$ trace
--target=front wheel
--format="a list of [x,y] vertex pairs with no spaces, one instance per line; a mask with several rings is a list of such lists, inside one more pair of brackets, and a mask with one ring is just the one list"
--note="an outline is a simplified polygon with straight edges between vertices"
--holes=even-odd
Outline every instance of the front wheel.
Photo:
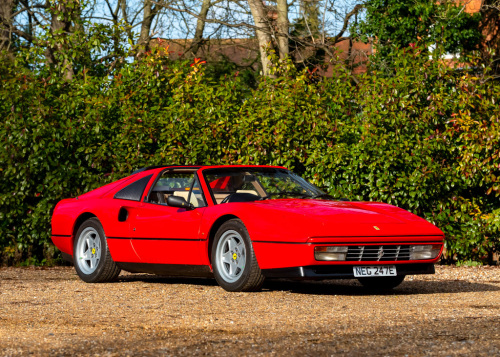
[[359,278],[358,281],[366,288],[373,290],[390,290],[396,287],[402,283],[405,278],[405,275],[399,275],[401,276],[379,277]]
[[233,219],[224,223],[217,232],[212,248],[211,255],[215,278],[219,285],[226,290],[234,292],[243,291],[255,291],[260,290],[264,281],[264,278],[258,265],[248,233],[243,223],[237,219]]
[[74,252],[73,257],[76,272],[82,280],[88,283],[96,283],[113,281],[118,277],[120,270],[112,259],[108,248],[104,232],[102,226],[97,218],[91,218],[84,222],[79,228],[75,236]]

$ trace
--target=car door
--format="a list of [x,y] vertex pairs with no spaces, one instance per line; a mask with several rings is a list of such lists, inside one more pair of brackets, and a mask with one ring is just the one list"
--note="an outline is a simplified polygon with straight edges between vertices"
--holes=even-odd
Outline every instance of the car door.
[[[195,170],[181,169],[169,169],[160,174],[142,205],[138,208],[130,221],[133,247],[143,263],[158,264],[200,265],[202,260],[202,240],[199,235],[202,218],[206,208],[206,202],[201,191]],[[166,202],[170,195],[183,197],[192,204],[193,208],[187,209],[168,206]]]
[[123,188],[119,191],[111,198],[102,201],[100,207],[103,227],[106,233],[107,243],[112,257],[115,262],[124,262],[137,263],[141,262],[132,245],[131,232],[132,234],[131,222],[144,204],[141,199],[145,190],[153,175],[151,174],[134,181]]

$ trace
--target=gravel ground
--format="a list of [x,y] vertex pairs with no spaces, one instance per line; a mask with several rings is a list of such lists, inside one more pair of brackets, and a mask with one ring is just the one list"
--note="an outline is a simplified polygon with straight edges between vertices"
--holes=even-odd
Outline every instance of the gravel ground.
[[267,281],[260,293],[228,293],[216,285],[214,280],[196,279],[162,278],[151,275],[122,273],[118,282],[107,284],[86,284],[80,280],[72,268],[0,268],[0,355],[91,355],[114,356],[137,355],[315,355],[354,355],[387,356],[459,355],[500,356],[500,267],[457,268],[436,266],[436,275],[410,277],[390,294],[369,294],[355,280],[312,282]]

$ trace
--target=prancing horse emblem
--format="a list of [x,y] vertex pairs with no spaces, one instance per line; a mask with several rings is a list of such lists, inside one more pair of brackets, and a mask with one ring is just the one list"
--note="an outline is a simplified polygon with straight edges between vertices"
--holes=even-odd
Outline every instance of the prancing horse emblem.
[[372,227],[376,230],[380,230],[380,228],[376,226],[374,226]]
[[379,261],[384,255],[383,247],[381,245],[378,251],[378,254],[377,255]]

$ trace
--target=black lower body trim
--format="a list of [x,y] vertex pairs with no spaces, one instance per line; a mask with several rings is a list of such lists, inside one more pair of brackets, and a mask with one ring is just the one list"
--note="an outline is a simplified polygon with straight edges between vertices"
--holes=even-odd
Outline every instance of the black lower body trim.
[[180,277],[213,277],[210,267],[205,265],[192,265],[170,264],[158,264],[136,263],[132,263],[116,262],[118,267],[126,271],[134,273],[147,273],[165,276]]
[[[340,279],[354,279],[353,266],[355,265],[321,265],[319,266],[312,266],[272,269],[265,269],[261,271],[266,278],[283,278],[303,280]],[[435,274],[434,263],[419,263],[417,264],[396,264],[397,275]],[[371,264],[363,264],[363,266],[368,266]]]
[[62,252],[61,251],[62,258],[66,261],[72,264],[74,264],[73,256],[69,254]]
[[192,242],[197,241],[203,241],[206,239],[188,238],[158,238],[138,237],[106,237],[107,239],[122,240],[129,240],[144,241],[148,240],[163,241],[188,241]]

